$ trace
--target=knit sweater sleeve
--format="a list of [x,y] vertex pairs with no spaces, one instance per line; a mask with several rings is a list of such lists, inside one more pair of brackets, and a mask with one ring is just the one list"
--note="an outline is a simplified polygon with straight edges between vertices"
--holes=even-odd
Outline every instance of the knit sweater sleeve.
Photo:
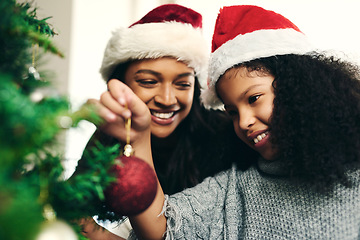
[[[160,214],[164,214],[167,219],[167,228],[164,234],[166,240],[179,239],[238,239],[238,235],[242,227],[241,220],[243,217],[243,198],[239,191],[238,182],[239,177],[242,173],[234,165],[231,169],[219,173],[213,177],[208,177],[201,183],[196,186],[170,196],[166,195],[163,210]],[[131,231],[130,236],[126,239],[131,240],[137,240],[135,232]]]
[[236,192],[236,177],[237,173],[235,167],[231,169],[220,173],[212,177],[206,178],[201,184],[171,196],[165,202],[165,206],[164,213],[167,219],[167,226],[166,239],[193,239],[197,238],[204,239],[218,239],[233,233],[238,234],[239,220],[241,217],[238,207],[241,206],[239,196]]

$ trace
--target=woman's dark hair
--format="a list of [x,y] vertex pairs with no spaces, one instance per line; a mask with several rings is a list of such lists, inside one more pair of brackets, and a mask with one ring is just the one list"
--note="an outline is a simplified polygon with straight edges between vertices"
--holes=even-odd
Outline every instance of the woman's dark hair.
[[[234,132],[231,121],[225,113],[220,111],[207,110],[200,104],[200,86],[196,77],[192,107],[188,116],[179,125],[169,138],[177,138],[173,146],[158,144],[162,140],[152,136],[152,151],[155,168],[160,182],[165,193],[172,194],[180,191],[186,188],[194,186],[199,183],[205,178],[226,169],[231,167],[232,162],[238,159],[237,163],[240,169],[246,169],[250,164],[250,160],[254,158],[255,153],[247,147],[238,138]],[[131,62],[118,65],[109,79],[115,78],[123,81],[126,70]]]
[[313,55],[283,55],[260,59],[244,64],[248,69],[264,71],[273,75],[275,79],[273,83],[275,97],[273,113],[271,120],[271,140],[279,153],[279,158],[283,160],[293,177],[300,182],[307,182],[319,189],[329,187],[339,182],[349,187],[351,183],[346,176],[346,171],[359,168],[360,162],[360,91],[359,68],[354,64],[321,54]]

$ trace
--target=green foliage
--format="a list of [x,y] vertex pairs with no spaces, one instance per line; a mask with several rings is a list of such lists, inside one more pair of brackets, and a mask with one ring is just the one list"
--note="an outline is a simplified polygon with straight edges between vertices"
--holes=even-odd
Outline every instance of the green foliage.
[[3,128],[0,134],[1,143],[0,148],[0,156],[2,156],[2,164],[11,164],[13,160],[18,160],[20,164],[21,164],[26,155],[30,153],[35,149],[40,148],[54,140],[54,136],[60,130],[57,117],[67,113],[69,107],[67,101],[63,98],[45,98],[42,102],[35,103],[26,95],[20,92],[20,89],[11,81],[11,77],[7,77],[0,74],[0,120]]
[[[110,167],[114,164],[114,160],[119,154],[120,146],[117,144],[111,147],[104,148],[101,144],[97,144],[97,145],[84,153],[85,157],[88,161],[85,163],[87,164],[86,169],[80,173],[75,173],[68,181],[56,181],[56,179],[60,177],[59,173],[54,173],[54,177],[48,178],[53,180],[49,184],[49,200],[56,211],[59,217],[69,221],[99,214],[111,219],[112,213],[107,210],[104,204],[104,190],[111,182],[115,180],[115,177],[108,174]],[[118,220],[118,218],[114,218],[114,220]]]
[[57,147],[58,143],[58,135],[65,129],[76,126],[81,120],[88,120],[97,124],[101,120],[90,107],[84,107],[75,112],[70,112],[70,105],[67,98],[48,91],[51,87],[51,83],[39,76],[35,65],[38,55],[33,52],[38,48],[45,53],[50,53],[62,56],[50,39],[55,33],[46,22],[47,18],[38,20],[36,16],[36,9],[32,9],[29,3],[18,4],[13,0],[0,0],[0,123],[1,127],[0,138],[0,239],[13,240],[34,240],[40,229],[41,225],[47,220],[43,213],[45,206],[51,206],[57,218],[67,221],[70,225],[77,219],[97,214],[104,217],[116,218],[107,211],[103,203],[104,199],[103,189],[115,178],[108,175],[107,171],[113,163],[113,159],[119,154],[117,145],[107,149],[99,144],[91,150],[88,164],[89,168],[85,172],[77,174],[67,181],[63,179],[63,158]]
[[4,175],[2,170],[1,175],[0,182],[1,187],[0,194],[0,239],[18,240],[23,239],[32,239],[38,231],[41,223],[43,220],[41,207],[37,200],[39,193],[36,185],[33,185],[33,179],[25,178],[30,182],[25,182],[23,178],[17,179],[19,177],[14,175],[9,178]]
[[[49,51],[63,57],[63,55],[52,43],[50,37],[56,33],[46,24],[46,19],[40,20],[36,20],[36,8],[29,12],[30,8],[30,3],[16,4],[15,0],[2,0],[0,3],[0,47],[1,51],[0,60],[0,72],[13,76],[12,81],[26,88],[27,84],[35,83],[32,81],[25,81],[28,74],[29,63],[32,63],[32,46],[36,44],[46,51]],[[43,84],[39,81],[34,87],[38,84]]]

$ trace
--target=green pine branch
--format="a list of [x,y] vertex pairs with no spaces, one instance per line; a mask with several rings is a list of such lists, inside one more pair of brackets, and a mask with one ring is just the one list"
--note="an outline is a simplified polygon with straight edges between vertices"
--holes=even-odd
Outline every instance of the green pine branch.
[[[74,220],[98,214],[100,219],[119,220],[117,216],[107,210],[104,204],[104,190],[114,179],[107,171],[113,163],[114,158],[119,155],[119,146],[104,147],[99,144],[87,153],[88,167],[86,171],[76,174],[66,181],[62,179],[64,158],[58,149],[58,136],[66,129],[77,126],[80,121],[85,120],[100,124],[101,120],[92,108],[86,106],[75,112],[71,112],[70,103],[66,97],[50,93],[51,82],[44,78],[39,79],[31,68],[35,59],[33,54],[34,46],[38,45],[43,52],[64,56],[51,41],[51,37],[56,34],[47,22],[48,18],[38,20],[36,14],[36,8],[32,8],[30,3],[17,4],[15,0],[1,0],[0,5],[0,123],[2,129],[0,136],[0,239],[15,240],[33,240],[39,231],[42,224],[46,219],[43,213],[44,207],[50,205],[54,210],[57,217],[73,224]],[[75,224],[73,229],[80,229]]]

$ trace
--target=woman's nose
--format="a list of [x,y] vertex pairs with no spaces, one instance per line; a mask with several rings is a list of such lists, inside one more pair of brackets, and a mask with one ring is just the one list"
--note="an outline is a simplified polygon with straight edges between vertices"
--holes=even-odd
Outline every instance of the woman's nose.
[[172,87],[173,86],[164,86],[158,91],[154,99],[156,103],[166,106],[168,106],[176,104],[177,102],[175,91]]

